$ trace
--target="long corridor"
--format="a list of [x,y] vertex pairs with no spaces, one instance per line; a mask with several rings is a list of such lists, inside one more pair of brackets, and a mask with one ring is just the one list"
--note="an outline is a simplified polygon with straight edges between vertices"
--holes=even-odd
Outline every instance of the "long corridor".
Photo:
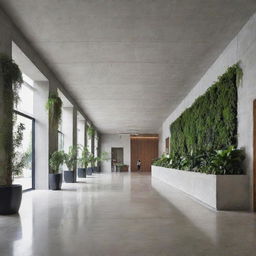
[[[95,174],[76,184],[64,184],[63,191],[34,191],[24,193],[22,204],[19,216],[0,216],[0,256],[7,256],[103,256],[178,256],[194,255],[201,256],[231,256],[235,255],[244,256],[253,256],[256,248],[256,218],[254,213],[224,212],[216,212],[201,205],[182,193],[155,180],[152,182],[149,174],[115,174]],[[169,198],[165,198],[160,195],[165,190],[169,190]]]

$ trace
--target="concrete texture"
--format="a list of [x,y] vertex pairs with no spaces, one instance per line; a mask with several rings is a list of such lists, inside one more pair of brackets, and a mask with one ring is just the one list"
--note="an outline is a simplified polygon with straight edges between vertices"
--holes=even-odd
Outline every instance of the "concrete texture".
[[[130,135],[115,135],[103,134],[101,137],[101,151],[103,152],[107,152],[110,158],[111,156],[111,148],[113,147],[119,148],[123,148],[124,156],[124,164],[128,165],[130,170],[131,153],[130,152]],[[102,171],[104,172],[111,172],[111,161],[105,161],[101,163]]]
[[55,142],[53,138],[54,136],[50,134],[49,123],[49,119],[48,114],[45,108],[45,104],[47,101],[49,94],[49,83],[46,81],[36,81],[34,89],[34,108],[33,115],[35,119],[35,161],[35,189],[49,189],[48,183],[49,163],[49,154],[53,152],[55,146]]
[[77,102],[73,98],[71,93],[66,89],[65,85],[58,76],[45,61],[44,57],[38,53],[34,46],[27,38],[17,27],[5,12],[0,8],[0,33],[2,36],[0,42],[0,52],[15,57],[21,69],[25,71],[35,81],[49,81],[49,90],[53,90],[54,88],[58,88],[65,96],[69,100],[72,105],[76,107],[83,116],[88,122],[92,123],[81,108]]
[[165,150],[165,139],[170,136],[170,125],[184,110],[190,106],[198,96],[202,95],[213,82],[216,81],[218,76],[224,73],[228,66],[230,66],[239,61],[241,62],[241,66],[244,74],[242,83],[238,90],[238,141],[239,147],[243,147],[245,149],[247,157],[245,163],[245,172],[250,176],[250,201],[252,202],[252,194],[253,180],[252,181],[253,170],[253,100],[256,99],[256,82],[255,78],[256,62],[256,14],[254,14],[247,23],[221,54],[210,68],[191,91],[163,123],[159,131],[160,136],[159,151],[160,154]]
[[201,173],[192,172],[160,167],[156,166],[152,166],[152,180],[157,179],[167,184],[184,192],[190,196],[211,207],[217,210],[248,210],[249,208],[248,195],[249,191],[248,180],[249,180],[247,175],[212,175]]
[[[86,183],[70,184],[63,184],[64,191],[35,191],[24,194],[19,216],[0,216],[0,248],[1,256],[18,256],[22,255],[31,256],[78,256],[82,255],[91,256],[184,256],[188,255],[195,256],[251,256],[255,254],[256,246],[255,215],[248,213],[222,212],[216,212],[202,206],[182,193],[160,182],[154,182],[151,186],[151,179],[149,175],[129,174],[100,174],[86,179]],[[169,195],[163,198],[162,192]]]
[[256,9],[256,0],[248,0],[225,1],[221,0],[210,1],[198,0],[159,0],[155,1],[141,0],[106,0],[86,1],[76,0],[70,1],[48,0],[0,0],[3,7],[12,18],[15,24],[21,29],[52,68],[65,83],[76,99],[103,133],[137,132],[150,133],[155,133],[162,122],[193,87],[249,18]]

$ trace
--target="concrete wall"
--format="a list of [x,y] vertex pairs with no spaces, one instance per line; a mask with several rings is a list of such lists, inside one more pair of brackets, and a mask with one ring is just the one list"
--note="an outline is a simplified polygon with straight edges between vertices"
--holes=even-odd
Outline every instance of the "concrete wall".
[[[130,135],[114,135],[105,134],[101,135],[101,152],[107,152],[111,158],[111,148],[114,147],[122,147],[124,151],[124,164],[129,165],[129,172],[130,170],[130,161],[131,157],[130,148]],[[111,172],[111,161],[106,161],[102,163],[101,167],[103,172]]]
[[253,183],[252,179],[253,169],[253,100],[256,99],[256,14],[254,14],[238,34],[230,43],[205,74],[185,98],[163,123],[159,131],[160,136],[159,149],[159,154],[163,153],[165,149],[165,139],[170,135],[169,126],[186,108],[190,107],[197,97],[205,93],[208,87],[212,85],[214,81],[216,81],[218,76],[222,74],[226,71],[227,67],[232,65],[241,60],[241,66],[244,73],[242,84],[238,90],[238,139],[239,147],[244,147],[247,155],[246,164],[246,171],[250,178],[250,200],[252,203],[252,189]]

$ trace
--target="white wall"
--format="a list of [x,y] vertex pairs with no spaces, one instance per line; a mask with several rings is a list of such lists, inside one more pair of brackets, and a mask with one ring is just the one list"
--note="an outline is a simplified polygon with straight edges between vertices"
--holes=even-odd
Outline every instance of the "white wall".
[[[101,152],[107,152],[111,158],[111,148],[114,147],[122,147],[124,151],[124,164],[129,165],[129,172],[130,170],[130,160],[131,156],[130,149],[130,135],[116,135],[103,134],[101,137]],[[111,162],[110,160],[102,163],[102,171],[105,172],[111,172]]]
[[238,91],[238,141],[239,147],[244,147],[247,155],[246,164],[246,170],[250,178],[250,197],[252,197],[252,187],[253,183],[252,179],[253,169],[253,164],[252,160],[253,154],[253,100],[256,99],[256,14],[254,14],[238,34],[230,43],[206,73],[185,98],[163,123],[159,131],[160,137],[159,148],[159,152],[161,155],[165,148],[165,139],[170,135],[169,127],[172,122],[187,108],[193,103],[198,96],[203,94],[206,90],[209,87],[216,81],[218,76],[222,74],[226,71],[227,67],[232,65],[241,60],[241,65],[244,74],[242,84]]

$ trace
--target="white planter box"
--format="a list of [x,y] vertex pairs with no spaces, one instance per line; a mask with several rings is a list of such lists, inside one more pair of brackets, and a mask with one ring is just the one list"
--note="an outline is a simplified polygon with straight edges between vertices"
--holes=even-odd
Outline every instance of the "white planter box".
[[249,180],[247,175],[216,175],[200,173],[188,171],[184,171],[156,166],[152,166],[152,179],[157,179],[182,191],[195,198],[205,204],[217,210],[249,210]]

